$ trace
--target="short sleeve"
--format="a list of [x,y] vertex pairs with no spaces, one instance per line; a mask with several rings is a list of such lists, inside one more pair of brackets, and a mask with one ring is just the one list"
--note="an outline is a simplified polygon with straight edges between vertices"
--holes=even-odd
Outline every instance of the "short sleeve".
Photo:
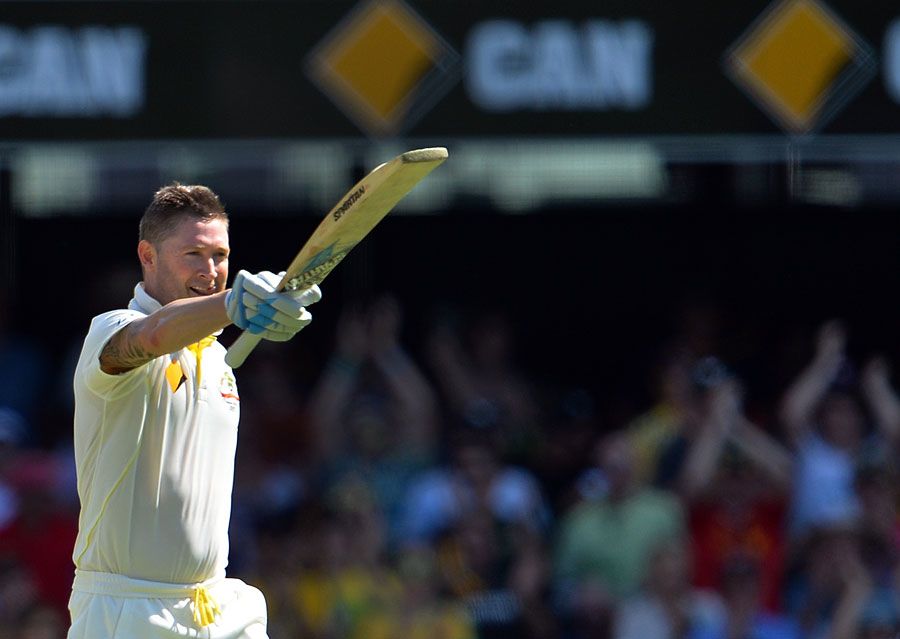
[[100,367],[99,355],[113,335],[133,321],[146,316],[138,311],[122,309],[108,312],[95,317],[92,321],[81,352],[76,373],[90,391],[103,398],[108,399],[122,392],[141,376],[141,371],[146,367],[139,367],[123,374],[113,375],[102,371]]

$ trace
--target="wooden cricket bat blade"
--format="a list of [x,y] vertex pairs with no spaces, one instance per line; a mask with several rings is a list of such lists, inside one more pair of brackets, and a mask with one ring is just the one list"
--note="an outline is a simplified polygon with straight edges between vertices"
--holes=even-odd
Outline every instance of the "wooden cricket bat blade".
[[[281,291],[299,290],[321,282],[366,235],[422,180],[449,156],[445,147],[432,147],[408,151],[378,166],[350,189],[323,219],[288,267],[277,289]],[[262,338],[244,331],[230,347],[225,359],[226,363],[233,368],[239,367]]]

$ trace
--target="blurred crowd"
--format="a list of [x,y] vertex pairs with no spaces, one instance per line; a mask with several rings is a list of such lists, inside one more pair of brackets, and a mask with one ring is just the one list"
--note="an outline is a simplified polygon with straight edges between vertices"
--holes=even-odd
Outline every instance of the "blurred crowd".
[[[807,334],[804,359],[795,370],[769,371],[772,379],[789,379],[772,402],[747,402],[754,391],[712,344],[673,334],[643,366],[649,383],[643,404],[608,420],[589,384],[559,386],[521,365],[515,326],[503,313],[472,313],[436,320],[414,344],[405,339],[403,307],[388,294],[343,311],[324,354],[281,345],[262,346],[239,372],[242,410],[231,532],[231,574],[261,587],[268,599],[272,639],[894,639],[900,632],[900,529],[897,472],[900,403],[884,356],[857,362],[849,355],[847,327],[832,319]],[[64,638],[78,508],[71,451],[71,399],[66,378],[53,399],[43,391],[50,359],[39,344],[5,330],[0,316],[0,639]]]

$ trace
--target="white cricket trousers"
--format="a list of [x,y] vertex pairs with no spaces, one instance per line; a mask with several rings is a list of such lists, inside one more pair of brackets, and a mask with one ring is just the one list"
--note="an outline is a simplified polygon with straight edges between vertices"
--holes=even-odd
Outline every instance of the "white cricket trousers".
[[[172,639],[188,637],[202,639],[269,639],[266,632],[267,616],[265,599],[260,591],[238,579],[224,578],[213,579],[201,584],[183,585],[139,580],[113,574],[76,570],[69,607],[72,622],[66,639]],[[194,620],[194,593],[199,586],[205,588],[220,610],[213,623],[201,628]]]

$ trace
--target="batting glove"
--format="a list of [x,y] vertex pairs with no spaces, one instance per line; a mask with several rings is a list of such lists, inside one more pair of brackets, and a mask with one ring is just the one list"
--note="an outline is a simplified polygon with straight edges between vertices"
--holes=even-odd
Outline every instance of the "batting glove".
[[266,271],[254,274],[241,270],[237,275],[232,286],[225,299],[226,310],[230,319],[236,326],[262,338],[273,341],[287,341],[312,321],[312,317],[305,307],[321,300],[321,291],[317,285],[296,291],[276,293],[276,288],[284,274],[276,274]]

